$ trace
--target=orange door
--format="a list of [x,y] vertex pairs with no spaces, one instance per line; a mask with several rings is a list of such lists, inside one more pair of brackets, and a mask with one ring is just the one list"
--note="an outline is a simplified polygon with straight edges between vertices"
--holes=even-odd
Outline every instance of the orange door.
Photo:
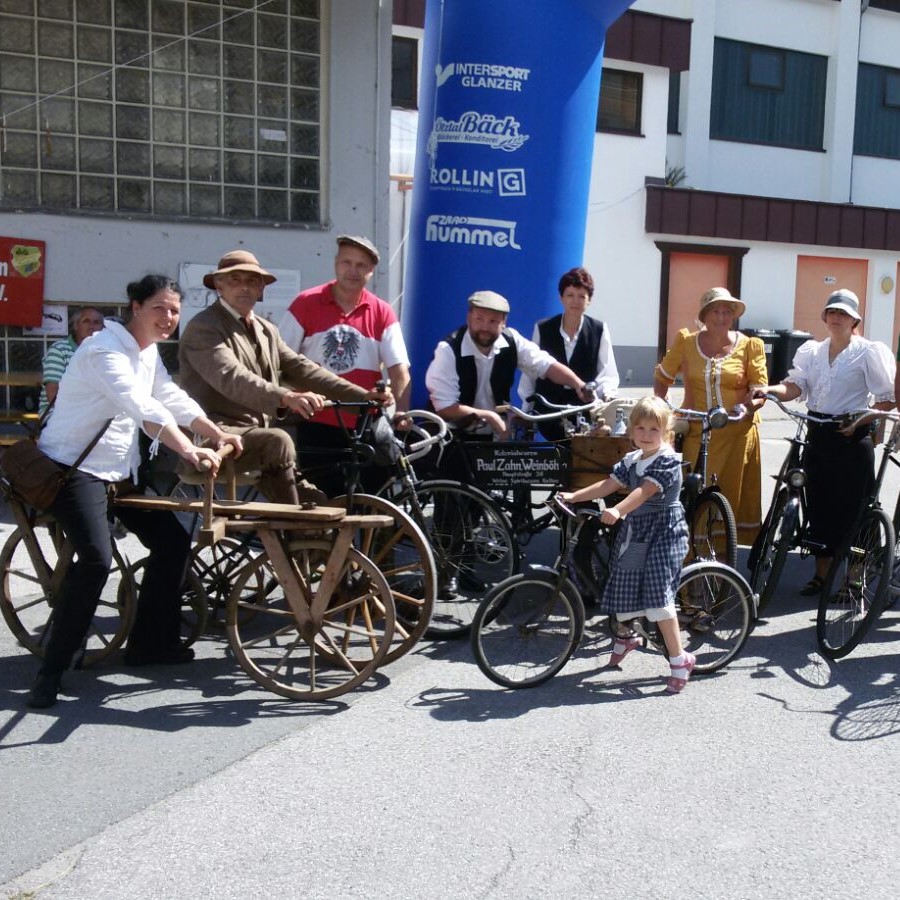
[[811,333],[818,340],[823,340],[828,334],[821,316],[828,296],[837,289],[844,288],[851,290],[859,296],[862,321],[859,333],[865,333],[865,307],[868,272],[868,261],[861,259],[841,259],[825,257],[798,256],[794,313],[794,329]]
[[729,256],[704,253],[693,253],[671,252],[670,259],[667,310],[666,348],[670,347],[678,331],[683,328],[695,329],[697,325],[697,316],[700,298],[705,291],[714,286],[728,286]]

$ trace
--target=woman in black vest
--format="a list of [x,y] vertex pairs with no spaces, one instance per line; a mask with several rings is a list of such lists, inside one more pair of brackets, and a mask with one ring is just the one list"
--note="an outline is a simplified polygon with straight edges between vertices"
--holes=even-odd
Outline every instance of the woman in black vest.
[[[558,287],[563,313],[538,321],[534,327],[533,341],[559,361],[573,370],[583,381],[596,381],[598,395],[608,399],[616,395],[619,385],[619,377],[608,327],[603,323],[585,314],[594,293],[594,281],[586,269],[580,267],[569,270],[561,277]],[[573,389],[552,382],[545,378],[534,381],[523,374],[519,387],[519,395],[527,405],[532,394],[536,393],[555,404],[579,404],[580,400]],[[565,439],[563,424],[558,420],[541,424],[541,433],[547,440],[556,441]],[[545,411],[536,402],[535,412]]]

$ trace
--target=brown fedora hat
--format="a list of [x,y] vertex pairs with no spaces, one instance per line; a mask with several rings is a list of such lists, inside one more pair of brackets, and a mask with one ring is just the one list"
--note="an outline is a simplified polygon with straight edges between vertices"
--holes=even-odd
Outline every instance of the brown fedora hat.
[[204,276],[203,283],[207,288],[215,290],[215,277],[237,271],[245,271],[261,275],[266,286],[276,281],[276,277],[261,267],[257,259],[252,253],[242,250],[233,250],[225,254],[219,261],[217,270]]

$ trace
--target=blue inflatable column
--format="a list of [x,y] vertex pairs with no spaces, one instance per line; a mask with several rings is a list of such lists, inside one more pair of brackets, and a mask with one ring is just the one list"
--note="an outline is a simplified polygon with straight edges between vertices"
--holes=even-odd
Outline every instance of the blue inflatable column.
[[415,406],[427,402],[423,377],[437,342],[465,320],[466,298],[475,290],[490,289],[505,295],[512,305],[509,323],[529,337],[535,320],[560,310],[555,287],[562,272],[582,263],[604,40],[607,27],[632,4],[630,0],[427,0],[424,57],[403,322],[412,359]]

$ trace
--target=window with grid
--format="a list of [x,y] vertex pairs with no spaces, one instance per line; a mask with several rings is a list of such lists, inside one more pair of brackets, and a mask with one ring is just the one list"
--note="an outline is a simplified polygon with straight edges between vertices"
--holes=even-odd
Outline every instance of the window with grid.
[[321,55],[319,0],[0,0],[0,208],[139,215],[176,219],[318,223],[320,218],[320,117]]
[[612,132],[636,135],[641,135],[641,117],[643,77],[641,73],[604,68],[602,72],[599,104],[596,131]]

